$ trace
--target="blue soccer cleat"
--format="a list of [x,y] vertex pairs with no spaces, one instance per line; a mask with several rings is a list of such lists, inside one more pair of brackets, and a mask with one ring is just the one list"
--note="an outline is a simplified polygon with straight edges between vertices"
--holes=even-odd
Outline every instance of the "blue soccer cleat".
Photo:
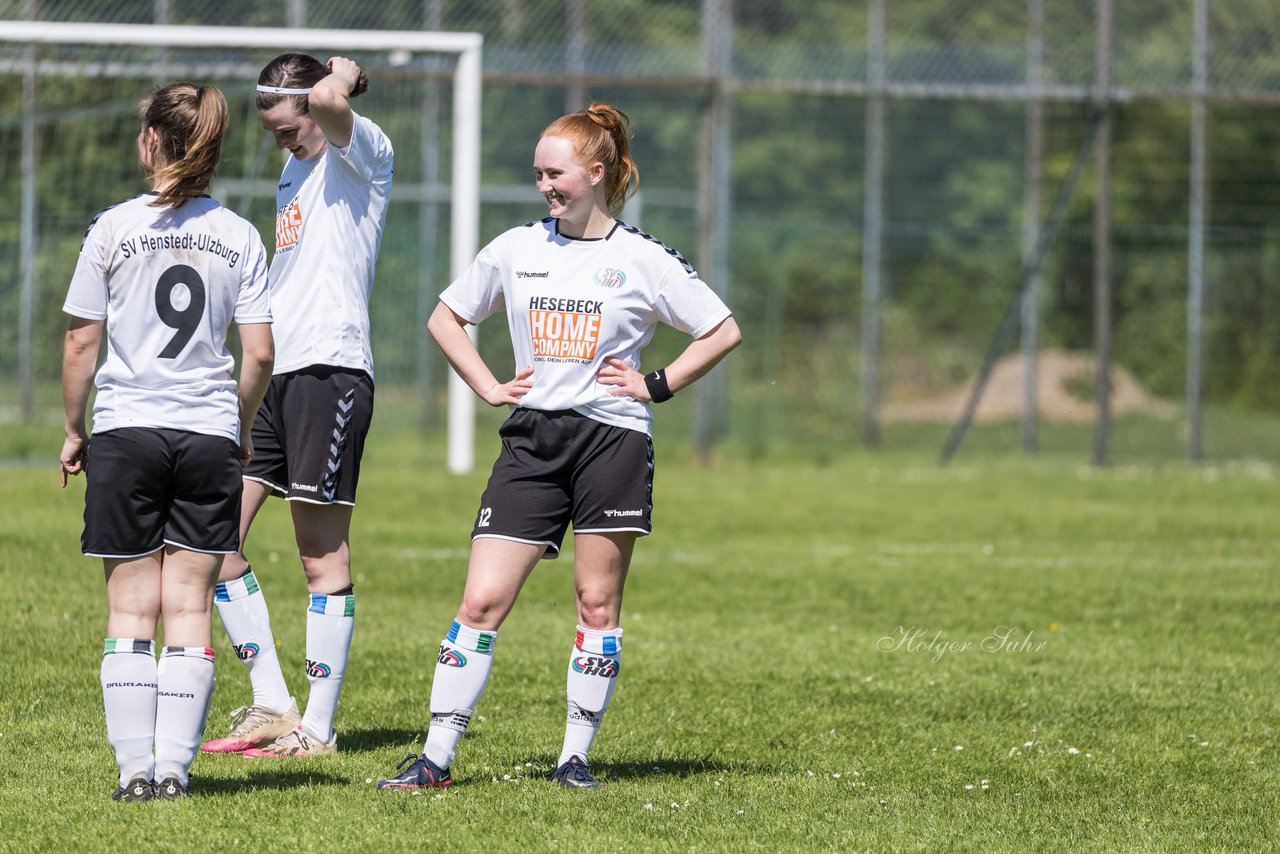
[[412,763],[409,768],[398,776],[378,782],[377,789],[404,789],[445,788],[451,786],[453,782],[448,769],[441,769],[424,756],[409,755],[397,766],[397,770],[403,769],[406,764]]
[[550,780],[557,783],[564,788],[572,790],[583,790],[599,788],[603,784],[591,775],[588,764],[578,756],[575,755],[555,769],[550,776]]

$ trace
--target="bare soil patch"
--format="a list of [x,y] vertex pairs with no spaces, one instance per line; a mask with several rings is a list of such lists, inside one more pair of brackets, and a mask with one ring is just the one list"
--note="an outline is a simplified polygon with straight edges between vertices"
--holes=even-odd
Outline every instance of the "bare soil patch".
[[[1046,350],[1039,353],[1037,361],[1037,412],[1044,421],[1091,424],[1096,418],[1096,405],[1090,393],[1088,399],[1082,398],[1080,390],[1092,388],[1096,372],[1096,362],[1091,354],[1058,350]],[[996,364],[974,417],[979,424],[1017,420],[1022,415],[1025,360],[1020,353],[1005,357]],[[975,380],[929,399],[886,404],[881,411],[882,418],[889,422],[953,422],[959,419],[972,392]],[[1113,416],[1141,413],[1163,418],[1174,418],[1178,407],[1152,395],[1125,369],[1113,366],[1111,377],[1111,412]]]

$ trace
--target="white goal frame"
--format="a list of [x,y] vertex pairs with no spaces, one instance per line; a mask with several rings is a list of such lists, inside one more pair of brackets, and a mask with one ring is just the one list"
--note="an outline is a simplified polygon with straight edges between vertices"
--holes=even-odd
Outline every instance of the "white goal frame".
[[[326,49],[355,52],[382,51],[426,52],[457,55],[453,78],[453,125],[450,206],[450,268],[453,279],[463,274],[478,250],[480,187],[480,138],[483,36],[478,33],[192,26],[4,21],[0,31],[0,41],[33,46],[43,44],[140,46],[147,47]],[[474,464],[475,398],[468,386],[451,369],[448,390],[448,467],[455,474],[470,471]],[[34,212],[24,203],[22,278],[24,300],[30,300],[34,287],[34,239]],[[34,170],[26,170],[23,199],[35,199]]]

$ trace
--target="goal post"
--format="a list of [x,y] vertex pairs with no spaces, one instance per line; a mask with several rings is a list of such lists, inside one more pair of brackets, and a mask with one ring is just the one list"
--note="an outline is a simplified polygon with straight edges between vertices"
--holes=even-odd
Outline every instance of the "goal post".
[[[457,56],[452,76],[453,96],[450,209],[450,272],[457,278],[471,262],[478,250],[480,187],[480,140],[483,37],[480,33],[191,26],[9,21],[0,26],[0,43],[28,47],[26,77],[33,78],[40,64],[33,50],[44,45],[156,48],[161,49],[321,49],[343,52],[431,53]],[[450,370],[448,398],[448,469],[459,473],[471,470],[474,462],[475,397],[455,373]],[[34,298],[37,247],[34,203],[38,170],[24,167],[22,179],[22,236],[19,263],[22,306],[29,306]],[[23,354],[21,369],[25,399],[32,382],[29,354]],[[24,87],[24,115],[34,115],[34,86]],[[170,54],[165,63],[176,72],[185,67],[181,58]],[[23,310],[23,323],[30,323],[30,311]],[[28,341],[32,331],[26,328],[19,333]],[[24,158],[36,152],[24,150]]]

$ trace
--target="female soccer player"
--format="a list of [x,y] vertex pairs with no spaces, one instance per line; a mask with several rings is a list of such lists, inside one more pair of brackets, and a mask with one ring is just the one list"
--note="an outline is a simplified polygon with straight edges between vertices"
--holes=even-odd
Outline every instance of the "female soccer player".
[[[661,403],[702,376],[741,341],[731,312],[678,253],[616,217],[638,184],[638,169],[630,154],[626,116],[612,106],[600,104],[556,120],[543,131],[532,161],[537,189],[547,201],[550,217],[503,233],[482,250],[468,270],[443,293],[427,327],[460,376],[488,404],[516,407],[501,429],[502,449],[480,502],[462,603],[439,652],[430,701],[431,721],[422,756],[404,758],[402,775],[378,783],[380,788],[448,787],[454,754],[487,681],[499,629],[538,559],[556,557],[570,522],[574,530],[574,578],[578,624],[568,664],[566,733],[552,779],[567,788],[595,788],[587,756],[619,675],[622,632],[619,623],[624,584],[636,537],[649,533],[653,466],[650,403]],[[464,329],[505,308],[517,365],[514,379],[500,383],[483,361]],[[695,340],[665,369],[640,372],[640,352],[660,321],[690,334]]]
[[[70,475],[87,474],[82,552],[104,560],[109,614],[101,675],[108,738],[120,768],[115,800],[174,799],[188,794],[188,770],[199,744],[214,684],[211,619],[214,584],[224,556],[237,550],[242,464],[251,458],[250,428],[270,378],[273,352],[265,250],[255,228],[205,195],[215,170],[228,121],[223,93],[213,87],[180,82],[157,90],[142,103],[138,154],[154,190],[99,213],[86,235],[63,310],[72,316],[65,341],[63,372],[66,437],[60,456],[62,486]],[[238,325],[243,354],[238,394],[225,336],[233,319]],[[97,374],[92,439],[86,432],[86,408],[104,329],[108,356]],[[155,639],[158,618],[163,620],[165,645],[157,665]]]
[[[352,111],[350,99],[367,90],[367,81],[356,62],[335,56],[325,64],[308,55],[289,53],[272,60],[259,74],[256,103],[262,125],[290,155],[278,183],[275,255],[269,271],[277,350],[275,373],[253,429],[256,456],[246,471],[240,524],[241,552],[226,559],[216,593],[216,609],[238,655],[248,668],[253,694],[252,704],[235,710],[230,735],[203,745],[206,752],[241,752],[253,758],[336,754],[335,716],[353,632],[355,607],[348,540],[363,447],[371,421],[374,391],[368,304],[392,182],[393,149],[378,125]],[[271,493],[287,498],[310,597],[307,618],[305,665],[311,688],[305,714],[300,716],[282,675],[264,595],[242,552],[253,519]]]

